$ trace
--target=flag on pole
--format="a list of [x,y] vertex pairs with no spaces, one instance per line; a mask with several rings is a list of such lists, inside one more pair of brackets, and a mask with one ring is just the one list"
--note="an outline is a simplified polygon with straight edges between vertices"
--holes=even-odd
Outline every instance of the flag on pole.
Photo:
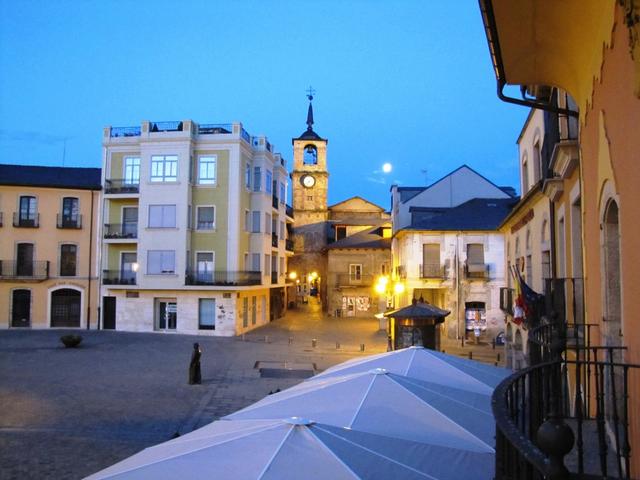
[[514,275],[516,282],[516,296],[514,304],[514,322],[520,324],[526,320],[532,320],[538,312],[538,306],[544,297],[543,295],[536,292],[526,283],[518,270],[514,268],[515,273]]

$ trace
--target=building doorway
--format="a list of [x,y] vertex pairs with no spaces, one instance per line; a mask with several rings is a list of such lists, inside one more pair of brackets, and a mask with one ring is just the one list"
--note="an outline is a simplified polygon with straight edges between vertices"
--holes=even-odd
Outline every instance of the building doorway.
[[73,289],[64,288],[56,290],[51,293],[51,310],[50,314],[51,322],[51,327],[66,328],[79,328],[81,321],[81,292]]
[[103,299],[103,329],[116,330],[116,297],[112,296],[104,296]]
[[11,327],[21,328],[30,327],[31,294],[31,290],[21,289],[17,289],[12,291],[12,304]]
[[156,306],[155,310],[156,314],[156,318],[155,325],[157,330],[164,331],[175,331],[177,327],[177,303],[176,299],[156,299]]

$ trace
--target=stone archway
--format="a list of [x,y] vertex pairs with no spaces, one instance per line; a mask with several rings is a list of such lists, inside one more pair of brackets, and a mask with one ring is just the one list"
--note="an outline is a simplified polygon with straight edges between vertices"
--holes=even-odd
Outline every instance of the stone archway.
[[50,320],[52,328],[58,327],[67,328],[79,328],[81,325],[81,316],[82,293],[76,289],[66,288],[61,288],[51,292],[50,307]]

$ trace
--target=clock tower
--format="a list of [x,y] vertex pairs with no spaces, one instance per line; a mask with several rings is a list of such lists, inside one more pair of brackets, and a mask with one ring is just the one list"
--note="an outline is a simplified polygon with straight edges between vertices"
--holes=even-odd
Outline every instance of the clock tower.
[[307,118],[307,129],[299,137],[292,139],[293,147],[293,170],[291,174],[292,184],[292,200],[296,227],[324,222],[328,219],[327,199],[328,185],[328,175],[326,157],[327,140],[320,137],[313,129],[313,109],[312,105],[313,91],[310,87],[308,96],[309,104]]

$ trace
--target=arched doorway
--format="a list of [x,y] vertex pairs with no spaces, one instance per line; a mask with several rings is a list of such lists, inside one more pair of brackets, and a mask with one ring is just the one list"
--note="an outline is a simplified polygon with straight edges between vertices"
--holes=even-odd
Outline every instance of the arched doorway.
[[603,273],[602,277],[604,296],[603,312],[604,316],[605,344],[609,346],[620,346],[622,342],[621,305],[621,281],[620,248],[619,215],[618,205],[614,200],[610,200],[606,206],[603,219]]
[[51,327],[56,327],[79,328],[81,321],[81,292],[77,290],[68,288],[63,288],[51,292],[51,309],[50,313],[51,323]]

